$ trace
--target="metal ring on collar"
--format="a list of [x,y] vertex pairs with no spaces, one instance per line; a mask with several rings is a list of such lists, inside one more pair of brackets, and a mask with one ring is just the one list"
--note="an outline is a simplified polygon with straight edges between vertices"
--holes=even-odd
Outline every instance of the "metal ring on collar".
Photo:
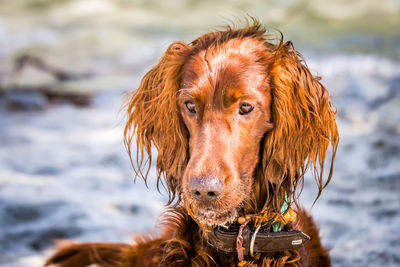
[[251,238],[250,247],[250,256],[253,257],[254,257],[254,245],[257,234],[261,227],[261,223],[256,229]]

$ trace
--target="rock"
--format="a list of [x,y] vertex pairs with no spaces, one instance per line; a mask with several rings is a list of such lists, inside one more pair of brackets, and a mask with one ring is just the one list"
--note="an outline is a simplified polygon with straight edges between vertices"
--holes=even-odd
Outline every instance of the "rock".
[[28,66],[22,67],[20,71],[12,73],[7,77],[3,83],[3,88],[47,88],[53,86],[57,80],[51,73],[41,70],[36,67],[31,65],[26,65]]
[[135,204],[128,205],[124,204],[119,204],[115,206],[117,209],[126,213],[129,213],[131,215],[137,215],[140,210],[140,206]]
[[48,106],[48,98],[39,91],[22,91],[14,90],[3,93],[3,97],[4,99],[3,103],[5,104],[7,109],[11,111],[23,111],[42,110]]
[[76,93],[65,93],[50,91],[47,91],[43,92],[52,104],[68,103],[83,107],[89,106],[92,102],[92,95],[90,94]]
[[61,227],[49,228],[35,236],[35,238],[28,243],[28,246],[36,251],[41,250],[54,244],[54,240],[59,239],[64,239],[71,238],[78,235],[82,232],[80,228],[72,226],[68,227]]
[[41,216],[40,210],[36,207],[29,206],[25,206],[21,205],[23,206],[10,206],[5,208],[5,211],[9,218],[10,219],[15,222],[30,222],[39,219]]
[[4,210],[5,211],[2,216],[1,220],[15,225],[16,224],[28,223],[42,219],[52,214],[52,213],[64,204],[60,202],[47,202],[49,203],[35,204],[13,204],[5,205]]

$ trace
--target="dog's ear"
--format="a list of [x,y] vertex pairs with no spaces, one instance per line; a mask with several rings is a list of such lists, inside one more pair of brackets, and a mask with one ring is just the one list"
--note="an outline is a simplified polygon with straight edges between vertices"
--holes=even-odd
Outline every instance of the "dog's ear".
[[[272,118],[275,128],[266,136],[262,162],[265,179],[276,188],[283,188],[288,197],[296,198],[295,192],[296,188],[310,164],[319,190],[316,200],[323,189],[331,180],[333,164],[338,142],[338,132],[335,117],[335,112],[331,106],[329,93],[319,81],[320,77],[314,77],[301,57],[294,48],[291,42],[281,43],[276,47],[274,60],[271,67],[272,113]],[[323,180],[324,163],[329,144],[332,146],[331,165],[326,181]]]
[[[189,46],[182,42],[174,42],[169,47],[157,65],[152,68],[143,78],[138,89],[132,92],[127,107],[127,113],[128,117],[124,133],[125,143],[127,148],[136,173],[146,181],[150,167],[152,156],[152,146],[154,146],[158,152],[157,159],[157,169],[158,181],[157,186],[164,181],[160,178],[164,177],[166,185],[170,195],[170,202],[174,201],[183,171],[188,159],[187,151],[188,135],[187,131],[180,117],[177,101],[177,97],[181,79],[181,71],[189,50]],[[132,154],[131,147],[136,137],[136,154]]]

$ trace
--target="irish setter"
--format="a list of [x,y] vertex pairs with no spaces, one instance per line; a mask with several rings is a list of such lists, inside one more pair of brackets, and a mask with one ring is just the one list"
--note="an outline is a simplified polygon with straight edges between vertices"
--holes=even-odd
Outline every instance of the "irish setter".
[[[125,130],[125,141],[131,157],[130,145],[136,140],[137,173],[147,180],[153,145],[157,150],[158,181],[165,184],[169,192],[168,210],[164,216],[164,231],[158,239],[146,236],[135,237],[135,244],[91,243],[66,243],[47,261],[45,265],[68,266],[86,266],[92,264],[105,266],[330,266],[330,260],[327,250],[322,247],[317,227],[312,218],[297,202],[306,171],[310,166],[319,190],[316,200],[331,179],[333,162],[338,142],[338,134],[334,111],[327,90],[311,73],[303,59],[290,42],[272,39],[258,22],[254,22],[243,28],[228,27],[224,30],[208,33],[187,44],[183,42],[175,42],[171,44],[157,65],[144,76],[138,89],[132,93],[127,108],[128,118]],[[258,240],[257,234],[266,236],[270,234],[285,235],[297,230],[312,238],[301,247],[277,248],[253,250]],[[323,179],[324,163],[329,145],[331,150],[328,175]],[[227,239],[216,241],[218,231],[232,237],[232,243]],[[251,234],[252,244],[243,237],[245,228]],[[230,252],[223,247],[237,248]],[[301,240],[291,244],[301,244]]]

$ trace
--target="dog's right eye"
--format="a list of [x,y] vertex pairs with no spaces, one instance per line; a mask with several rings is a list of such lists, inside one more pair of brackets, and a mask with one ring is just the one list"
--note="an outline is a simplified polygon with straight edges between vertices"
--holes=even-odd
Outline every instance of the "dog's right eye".
[[250,113],[254,108],[254,107],[247,103],[244,103],[240,105],[239,112],[240,115],[245,115]]
[[185,105],[188,111],[192,114],[196,114],[196,108],[195,104],[191,101],[187,101],[186,100]]

